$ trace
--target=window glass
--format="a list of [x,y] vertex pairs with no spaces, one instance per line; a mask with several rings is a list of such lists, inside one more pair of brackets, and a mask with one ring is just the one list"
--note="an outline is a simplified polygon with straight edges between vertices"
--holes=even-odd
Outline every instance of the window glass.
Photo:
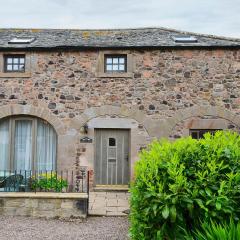
[[113,70],[113,66],[111,65],[107,65],[107,69],[106,67],[107,71],[112,71]]
[[41,171],[50,170],[55,170],[56,166],[57,135],[53,127],[48,123],[40,119],[34,118],[22,118],[14,117],[0,122],[0,171],[9,170],[15,170],[19,171],[30,170],[37,170]]
[[123,65],[119,65],[119,69],[120,71],[124,71],[124,67],[126,66]]
[[112,58],[107,58],[107,64],[112,64]]
[[213,134],[217,131],[222,129],[191,129],[190,132],[190,136],[194,139],[199,139],[204,138],[204,134],[208,132],[212,134]]
[[119,63],[121,64],[125,63],[125,59],[123,58],[119,58]]
[[12,58],[8,58],[7,61],[7,63],[12,63],[13,61],[13,59]]
[[113,58],[113,64],[118,64],[118,58]]
[[105,72],[127,72],[127,55],[116,55],[118,56],[112,55],[105,55]]
[[25,70],[25,56],[23,55],[6,55],[8,56],[4,56],[5,61],[4,62],[5,65],[4,68],[6,72],[24,72]]
[[116,146],[116,139],[114,138],[109,138],[109,146]]
[[10,165],[8,160],[9,158],[9,139],[9,121],[7,120],[3,120],[5,121],[0,122],[0,171],[3,171],[9,169],[9,165]]
[[113,65],[112,67],[113,71],[117,71],[118,69],[118,65]]

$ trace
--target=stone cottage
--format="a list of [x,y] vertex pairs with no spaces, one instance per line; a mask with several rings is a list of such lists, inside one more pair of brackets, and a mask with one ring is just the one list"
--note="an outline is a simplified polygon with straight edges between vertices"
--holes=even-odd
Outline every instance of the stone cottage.
[[80,168],[85,166],[91,171],[90,186],[95,189],[125,189],[133,175],[133,167],[139,151],[155,138],[169,138],[174,139],[190,135],[195,138],[200,138],[204,132],[222,129],[239,129],[240,125],[240,40],[213,36],[195,34],[160,28],[144,28],[142,29],[92,30],[18,29],[0,29],[0,169],[51,170],[73,170],[78,175]]

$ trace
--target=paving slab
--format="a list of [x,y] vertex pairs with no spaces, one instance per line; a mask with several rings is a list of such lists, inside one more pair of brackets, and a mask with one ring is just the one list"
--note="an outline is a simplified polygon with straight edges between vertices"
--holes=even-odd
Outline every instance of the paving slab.
[[111,191],[107,192],[91,192],[89,195],[89,215],[113,216],[126,216],[126,214],[122,212],[125,211],[129,209],[129,197],[130,195],[126,192],[115,192]]

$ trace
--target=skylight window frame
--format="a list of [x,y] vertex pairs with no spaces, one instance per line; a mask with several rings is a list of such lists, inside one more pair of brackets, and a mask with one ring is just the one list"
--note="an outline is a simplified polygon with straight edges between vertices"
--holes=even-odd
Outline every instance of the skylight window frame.
[[21,37],[15,37],[8,41],[8,44],[29,44],[33,42],[33,40],[34,42],[36,38],[32,37],[32,38],[23,37],[19,38]]
[[182,35],[178,36],[174,35],[176,36],[172,36],[172,38],[175,42],[176,43],[197,43],[198,41],[198,39],[194,36],[183,36],[185,35],[181,36]]

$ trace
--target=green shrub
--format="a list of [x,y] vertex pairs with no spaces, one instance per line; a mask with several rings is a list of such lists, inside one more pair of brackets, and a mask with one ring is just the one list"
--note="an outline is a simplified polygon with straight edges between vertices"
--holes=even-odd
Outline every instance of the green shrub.
[[59,176],[54,172],[50,172],[52,173],[45,173],[37,175],[36,177],[34,176],[31,181],[31,186],[33,190],[42,191],[52,191],[59,192],[63,191],[64,187],[65,189],[68,187],[68,183],[67,180],[64,179]]
[[200,140],[195,140],[189,137],[180,139],[174,142],[163,140],[153,142],[147,150],[142,151],[140,158],[135,167],[135,180],[132,184],[131,189],[131,210],[130,219],[131,223],[130,234],[132,238],[137,240],[171,239],[183,239],[184,231],[193,232],[201,226],[200,222],[210,221],[210,219],[217,222],[232,220],[239,221],[240,207],[240,136],[236,133],[219,131],[213,136],[210,134],[205,134],[205,138]]
[[193,239],[202,240],[239,240],[240,238],[240,223],[236,224],[232,221],[229,222],[231,223],[217,224],[212,221],[209,223],[203,223],[203,224],[199,230],[198,230],[194,233],[194,237],[191,237],[191,235],[187,235],[185,239],[188,240],[195,240]]

